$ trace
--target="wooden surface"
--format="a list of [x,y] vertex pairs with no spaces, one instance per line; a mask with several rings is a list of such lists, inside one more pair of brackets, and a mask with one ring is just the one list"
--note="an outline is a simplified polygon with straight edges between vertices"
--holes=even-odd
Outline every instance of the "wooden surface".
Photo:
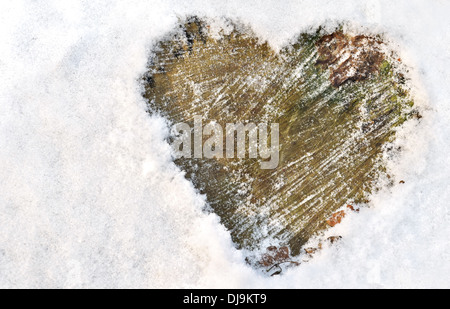
[[381,156],[395,136],[395,128],[414,115],[413,102],[409,96],[405,78],[395,66],[398,60],[381,52],[382,43],[379,38],[346,35],[339,30],[332,34],[326,33],[319,29],[315,32],[300,34],[293,44],[276,53],[267,44],[258,40],[251,31],[234,23],[232,32],[217,39],[210,36],[208,23],[193,17],[180,24],[176,30],[156,46],[145,78],[145,96],[149,101],[149,112],[159,112],[173,123],[184,122],[192,124],[195,114],[216,121],[223,126],[227,123],[280,123],[280,164],[275,170],[261,170],[258,159],[178,159],[176,163],[201,193],[206,195],[211,210],[218,214],[238,248],[258,249],[267,238],[274,245],[289,247],[293,255],[299,254],[301,247],[311,236],[327,227],[326,221],[340,208],[349,203],[363,203],[375,187],[380,174],[384,172]]

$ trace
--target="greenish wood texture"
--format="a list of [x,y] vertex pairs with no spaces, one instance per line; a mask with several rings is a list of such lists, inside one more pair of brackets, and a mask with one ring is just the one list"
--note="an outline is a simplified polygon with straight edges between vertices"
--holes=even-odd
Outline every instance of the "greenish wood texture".
[[258,159],[178,159],[176,163],[201,193],[206,194],[210,209],[219,215],[223,224],[230,232],[237,247],[253,250],[259,248],[264,240],[271,239],[277,245],[288,245],[293,255],[299,254],[301,247],[311,236],[327,227],[326,221],[335,211],[349,202],[362,202],[376,185],[376,181],[384,170],[381,159],[385,144],[394,139],[395,129],[413,114],[413,102],[409,96],[403,75],[394,66],[397,60],[382,53],[379,48],[382,44],[378,39],[364,36],[351,37],[339,31],[328,35],[318,28],[317,32],[300,34],[292,45],[287,46],[277,54],[267,43],[262,43],[247,29],[233,23],[234,30],[218,39],[211,37],[207,24],[197,18],[191,18],[180,24],[180,28],[156,46],[145,79],[145,96],[148,100],[151,112],[159,112],[173,123],[184,122],[193,124],[193,116],[200,115],[205,119],[216,120],[220,124],[243,122],[280,123],[280,164],[276,170],[261,170]]

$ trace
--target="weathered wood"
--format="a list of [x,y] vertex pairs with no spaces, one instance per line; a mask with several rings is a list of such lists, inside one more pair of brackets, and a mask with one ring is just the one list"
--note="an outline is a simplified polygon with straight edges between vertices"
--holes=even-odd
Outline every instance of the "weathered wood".
[[175,161],[199,191],[206,196],[211,209],[218,214],[239,248],[257,249],[265,239],[273,239],[274,244],[279,246],[288,245],[294,255],[299,254],[302,246],[311,236],[327,227],[327,219],[341,207],[350,202],[363,202],[374,187],[384,169],[381,157],[387,143],[393,140],[396,128],[413,114],[413,102],[408,93],[404,76],[393,66],[397,60],[383,53],[379,47],[383,44],[379,38],[364,36],[353,37],[338,31],[329,35],[319,28],[316,32],[300,34],[294,44],[287,46],[276,54],[266,42],[260,42],[250,30],[231,22],[233,30],[217,39],[210,35],[207,23],[197,18],[190,18],[173,33],[155,47],[145,79],[145,93],[151,112],[157,111],[174,123],[183,122],[192,123],[194,115],[202,115],[204,119],[217,120],[224,128],[226,123],[249,122],[280,123],[280,164],[275,170],[262,170],[257,159],[180,159]]

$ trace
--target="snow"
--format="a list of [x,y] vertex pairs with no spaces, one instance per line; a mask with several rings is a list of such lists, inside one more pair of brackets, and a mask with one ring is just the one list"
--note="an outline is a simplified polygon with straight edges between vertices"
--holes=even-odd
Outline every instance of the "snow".
[[[450,50],[450,3],[442,0],[356,1],[137,1],[47,1],[3,1],[0,6],[0,177],[0,288],[134,287],[155,288],[195,287],[278,288],[417,288],[450,287],[449,209],[450,191],[450,124],[449,84]],[[411,123],[401,130],[397,144],[402,146],[402,156],[388,159],[396,181],[404,180],[405,184],[381,191],[371,197],[370,207],[350,216],[328,234],[344,236],[339,244],[322,250],[314,259],[276,278],[268,278],[244,264],[242,253],[234,249],[229,235],[216,216],[202,213],[206,198],[199,195],[171,161],[170,149],[164,139],[169,131],[164,120],[146,115],[138,79],[143,74],[151,45],[173,28],[178,18],[189,14],[236,18],[251,26],[262,39],[266,39],[277,49],[302,30],[327,22],[349,21],[353,28],[385,33],[396,47],[403,61],[410,66],[424,117],[419,126]]]

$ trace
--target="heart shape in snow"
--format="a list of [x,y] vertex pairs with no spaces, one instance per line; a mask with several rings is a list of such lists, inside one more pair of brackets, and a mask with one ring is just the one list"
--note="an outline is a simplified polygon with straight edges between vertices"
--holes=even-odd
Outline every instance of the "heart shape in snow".
[[327,220],[340,208],[350,202],[363,203],[384,171],[381,157],[394,137],[396,128],[414,114],[412,100],[408,93],[404,75],[400,73],[398,60],[382,51],[385,47],[380,38],[362,35],[351,36],[338,29],[330,34],[321,29],[299,35],[294,41],[279,52],[275,52],[266,42],[261,42],[250,29],[230,21],[222,30],[218,31],[204,20],[193,17],[181,23],[176,30],[155,46],[145,79],[145,97],[149,100],[150,110],[159,112],[173,123],[187,123],[194,127],[194,116],[202,116],[204,126],[210,121],[215,121],[224,127],[228,123],[279,123],[279,158],[275,169],[261,169],[261,159],[229,159],[223,158],[201,159],[180,158],[175,161],[202,194],[206,194],[209,207],[218,215],[239,248],[254,249],[267,244],[268,239],[280,245],[288,245],[295,256],[311,236],[327,227]]

